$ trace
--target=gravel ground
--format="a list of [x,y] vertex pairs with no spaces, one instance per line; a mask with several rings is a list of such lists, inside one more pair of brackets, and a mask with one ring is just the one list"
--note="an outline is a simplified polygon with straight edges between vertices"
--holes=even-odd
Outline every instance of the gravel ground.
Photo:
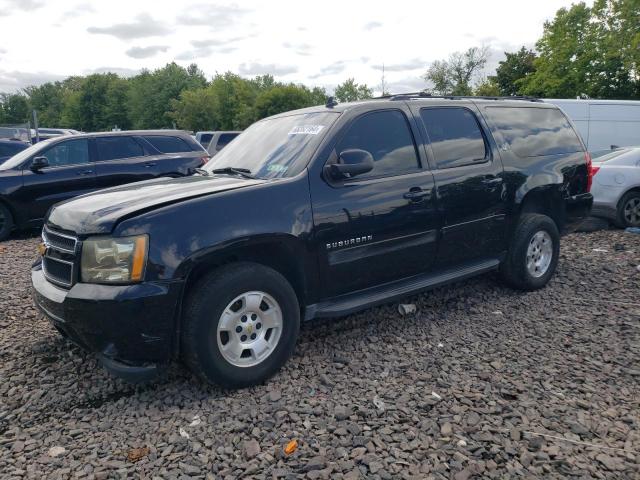
[[[31,305],[28,273],[38,239],[25,237],[0,243],[0,302],[0,477],[5,478],[191,478],[430,478],[513,477],[640,478],[640,261],[640,236],[617,231],[570,235],[564,239],[558,273],[546,290],[525,294],[505,289],[492,274],[406,300],[417,304],[416,316],[401,317],[393,304],[338,320],[304,325],[295,356],[267,385],[230,393],[198,383],[180,366],[174,366],[164,380],[137,388],[109,377],[91,357],[61,339]],[[282,447],[295,438],[298,448],[287,457]]]

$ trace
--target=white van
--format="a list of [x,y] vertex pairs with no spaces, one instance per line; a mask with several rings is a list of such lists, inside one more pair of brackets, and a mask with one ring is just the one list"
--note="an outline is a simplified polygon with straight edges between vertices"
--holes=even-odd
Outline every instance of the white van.
[[579,131],[590,153],[595,157],[604,154],[617,147],[640,146],[640,101],[620,100],[562,99],[543,99],[544,102],[551,103],[561,108],[573,122]]

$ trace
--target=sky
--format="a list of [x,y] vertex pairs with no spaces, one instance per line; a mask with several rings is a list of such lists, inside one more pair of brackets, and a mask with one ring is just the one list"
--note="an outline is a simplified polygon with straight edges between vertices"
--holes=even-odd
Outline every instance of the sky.
[[350,76],[380,92],[383,63],[387,90],[393,93],[421,90],[427,86],[422,77],[432,61],[446,58],[450,53],[474,46],[488,46],[492,54],[482,75],[492,75],[504,51],[515,51],[523,45],[531,48],[542,33],[544,21],[552,19],[558,9],[572,3],[564,0],[488,0],[480,1],[441,0],[347,1],[327,0],[312,2],[282,0],[254,1],[124,0],[0,0],[0,92],[13,92],[30,85],[63,79],[69,76],[111,71],[123,75],[132,75],[144,68],[155,69],[173,61],[185,67],[195,62],[208,78],[228,70],[246,77],[271,73],[277,80],[325,87],[330,91]]

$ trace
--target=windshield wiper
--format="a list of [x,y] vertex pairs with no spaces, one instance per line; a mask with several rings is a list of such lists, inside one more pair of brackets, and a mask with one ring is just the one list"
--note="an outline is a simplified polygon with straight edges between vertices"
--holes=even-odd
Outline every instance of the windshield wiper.
[[199,174],[203,176],[208,176],[210,175],[208,171],[204,169],[200,168],[194,168],[193,170],[194,172]]
[[250,169],[231,167],[225,167],[223,168],[213,169],[211,172],[215,174],[234,174],[242,176],[246,178],[253,179],[258,178],[252,175]]

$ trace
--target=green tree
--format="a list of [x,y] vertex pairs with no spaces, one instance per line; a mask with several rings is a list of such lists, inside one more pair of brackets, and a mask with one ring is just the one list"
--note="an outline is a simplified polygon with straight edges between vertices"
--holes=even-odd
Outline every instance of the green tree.
[[489,77],[479,83],[475,88],[473,94],[476,96],[481,96],[496,97],[501,95],[501,91],[498,85],[492,77]]
[[29,106],[28,97],[20,93],[14,94],[0,94],[0,107],[2,123],[11,124],[19,124],[29,122],[31,117],[31,112]]
[[172,107],[172,100],[178,99],[184,90],[204,87],[206,83],[204,76],[195,64],[186,69],[173,62],[152,72],[144,71],[130,80],[130,86],[128,94],[130,119],[133,128],[161,128],[171,126],[173,118]]
[[496,75],[489,78],[498,86],[500,94],[506,96],[519,95],[522,88],[522,84],[527,76],[533,74],[536,70],[535,63],[536,55],[534,51],[528,49],[523,46],[519,51],[513,53],[505,52],[505,60],[500,61],[496,71]]
[[276,86],[263,92],[257,97],[255,105],[255,111],[257,119],[262,118],[291,110],[307,107],[313,105],[313,98],[310,90],[306,87],[289,84],[291,85]]
[[536,45],[539,55],[534,63],[536,71],[522,80],[523,93],[547,97],[571,98],[584,94],[597,98],[640,98],[640,5],[637,0],[597,0],[591,8],[582,3],[558,10],[553,20],[545,23],[543,35]]
[[373,93],[372,89],[365,84],[357,84],[353,78],[350,78],[335,88],[334,94],[338,101],[343,102],[350,102],[372,98]]
[[64,102],[65,93],[63,83],[61,82],[49,82],[39,86],[29,86],[24,89],[25,94],[28,96],[31,109],[36,109],[38,116],[38,122],[40,126],[58,127],[60,124]]
[[208,130],[215,130],[219,128],[216,117],[216,104],[214,91],[209,87],[190,90],[186,90],[181,93],[179,99],[172,100],[172,117],[179,128],[195,131]]
[[464,52],[455,52],[449,56],[449,60],[437,60],[432,63],[423,78],[434,86],[432,89],[435,93],[442,95],[470,95],[474,92],[472,82],[485,66],[487,62],[489,51],[488,47],[473,47]]

